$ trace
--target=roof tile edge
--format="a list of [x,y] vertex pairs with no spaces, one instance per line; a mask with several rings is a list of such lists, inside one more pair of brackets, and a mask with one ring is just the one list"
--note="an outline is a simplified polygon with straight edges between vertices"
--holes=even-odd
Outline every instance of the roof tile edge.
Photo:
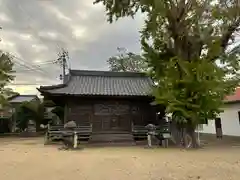
[[105,71],[89,70],[70,70],[70,75],[75,76],[101,76],[118,77],[148,77],[146,73],[140,72],[123,72],[109,71]]

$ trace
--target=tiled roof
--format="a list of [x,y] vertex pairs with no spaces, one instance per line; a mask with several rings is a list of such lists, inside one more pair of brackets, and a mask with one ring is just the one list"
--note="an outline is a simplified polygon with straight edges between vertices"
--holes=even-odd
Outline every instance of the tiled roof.
[[37,98],[37,96],[35,95],[19,95],[15,96],[9,99],[9,103],[17,103],[28,102],[33,100]]
[[53,86],[48,86],[40,87],[38,90],[43,93],[46,92],[53,94],[79,95],[87,95],[120,96],[150,96],[153,84],[152,80],[143,73],[123,72],[96,71],[88,71],[74,70],[70,70],[70,74],[69,79],[65,84]]

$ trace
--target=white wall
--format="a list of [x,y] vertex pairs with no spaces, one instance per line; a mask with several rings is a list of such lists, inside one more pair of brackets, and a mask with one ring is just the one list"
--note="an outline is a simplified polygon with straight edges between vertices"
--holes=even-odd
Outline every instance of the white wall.
[[[223,108],[224,112],[220,114],[221,121],[222,125],[222,129],[223,135],[238,136],[240,136],[240,125],[238,115],[238,111],[240,111],[240,103],[235,103],[237,104],[225,104]],[[215,123],[215,121],[213,120],[209,120],[208,123],[208,125],[203,125],[203,128],[201,132],[205,133],[216,134]]]
[[203,127],[201,132],[206,133],[212,134],[216,134],[215,123],[215,121],[213,120],[209,120],[207,125],[205,124],[203,124]]

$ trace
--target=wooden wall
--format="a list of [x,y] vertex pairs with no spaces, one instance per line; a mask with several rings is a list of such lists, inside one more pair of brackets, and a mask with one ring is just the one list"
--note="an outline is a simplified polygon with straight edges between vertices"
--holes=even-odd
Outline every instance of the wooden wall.
[[[106,131],[109,126],[120,126],[130,131],[132,123],[136,125],[146,125],[149,123],[156,123],[156,109],[149,104],[153,99],[142,98],[144,99],[136,98],[98,98],[90,97],[86,98],[80,97],[65,97],[65,101],[67,105],[68,112],[66,118],[68,120],[73,120],[79,125],[86,125],[93,124],[93,130],[98,130],[100,125],[105,127]],[[109,122],[113,120],[115,123],[114,125],[113,122]]]

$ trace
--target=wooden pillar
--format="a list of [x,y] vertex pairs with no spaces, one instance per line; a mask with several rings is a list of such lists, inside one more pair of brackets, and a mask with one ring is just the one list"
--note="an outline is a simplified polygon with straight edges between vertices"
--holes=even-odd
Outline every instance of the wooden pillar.
[[16,131],[17,117],[17,107],[15,106],[13,107],[12,108],[12,114],[11,121],[12,119],[11,127],[11,131],[12,133]]
[[64,122],[65,124],[68,120],[69,122],[68,115],[68,106],[67,102],[64,106]]

